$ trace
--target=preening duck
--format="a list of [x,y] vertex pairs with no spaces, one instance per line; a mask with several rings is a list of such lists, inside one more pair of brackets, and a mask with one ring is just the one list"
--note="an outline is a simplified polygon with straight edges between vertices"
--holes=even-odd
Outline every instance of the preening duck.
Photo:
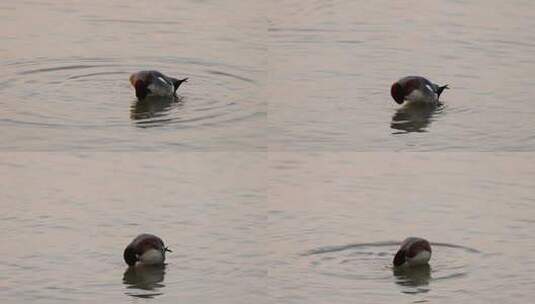
[[138,262],[144,265],[159,265],[164,263],[165,259],[165,252],[172,252],[165,246],[163,241],[157,236],[150,234],[141,234],[132,240],[132,241],[125,249],[123,255],[125,262],[130,266],[134,266]]
[[407,76],[392,84],[391,89],[391,95],[398,104],[403,104],[404,101],[415,103],[434,104],[438,104],[440,96],[445,89],[449,89],[448,85],[441,86],[436,84],[421,76]]
[[136,97],[141,100],[150,95],[157,96],[176,96],[176,92],[178,88],[182,83],[187,81],[189,78],[179,79],[167,76],[163,74],[158,71],[152,70],[147,71],[140,71],[133,74],[129,77],[130,82],[136,91]]
[[423,238],[413,237],[409,237],[403,241],[393,260],[394,267],[409,266],[414,266],[427,264],[431,257],[432,250],[429,242]]

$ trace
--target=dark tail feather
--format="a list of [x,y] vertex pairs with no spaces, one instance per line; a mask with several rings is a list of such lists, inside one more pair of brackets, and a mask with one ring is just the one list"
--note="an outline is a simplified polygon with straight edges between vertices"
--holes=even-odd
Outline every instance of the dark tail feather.
[[174,85],[175,95],[178,88],[183,82],[188,82],[186,81],[190,78],[185,77],[187,78],[181,79],[177,79],[174,83]]
[[439,86],[437,90],[437,96],[438,94],[437,99],[438,99],[443,91],[443,90],[448,89],[449,89],[448,85],[443,85],[445,86]]

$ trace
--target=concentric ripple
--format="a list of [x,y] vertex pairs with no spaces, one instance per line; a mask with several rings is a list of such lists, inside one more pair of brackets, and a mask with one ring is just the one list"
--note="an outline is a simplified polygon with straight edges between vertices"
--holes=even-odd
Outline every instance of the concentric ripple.
[[395,283],[401,286],[404,293],[412,293],[427,292],[425,286],[435,281],[459,278],[468,274],[476,259],[481,254],[477,249],[446,243],[432,243],[433,255],[429,265],[408,270],[398,270],[391,267],[393,257],[399,246],[400,242],[389,242],[361,243],[317,248],[304,253],[302,257],[308,259],[309,266],[321,275],[332,276],[340,279],[361,280],[390,281],[394,278]]
[[[140,138],[136,128],[159,127],[165,136],[157,138],[153,136],[147,140],[156,140],[154,148],[159,144],[176,146],[182,143],[176,130],[202,128],[205,132],[212,128],[218,129],[210,134],[223,138],[236,138],[236,134],[224,135],[223,126],[230,124],[254,124],[265,116],[265,110],[258,96],[258,89],[255,79],[255,72],[239,67],[187,58],[154,58],[146,57],[134,61],[146,63],[147,67],[139,67],[132,63],[114,58],[74,58],[62,59],[38,58],[33,60],[8,62],[3,65],[6,69],[0,79],[0,91],[3,97],[0,101],[4,114],[0,119],[0,126],[5,130],[9,130],[13,137],[4,148],[20,148],[55,149],[63,147],[96,149],[108,147],[118,149],[132,147]],[[128,81],[129,74],[137,70],[151,68],[176,77],[189,77],[189,81],[178,89],[179,98],[154,98],[138,102]],[[188,140],[211,137],[183,134]],[[190,145],[203,146],[198,141]]]

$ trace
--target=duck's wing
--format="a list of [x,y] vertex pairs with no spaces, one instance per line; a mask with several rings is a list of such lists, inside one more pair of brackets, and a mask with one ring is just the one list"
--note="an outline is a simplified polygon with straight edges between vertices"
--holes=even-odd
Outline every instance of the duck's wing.
[[164,95],[171,94],[173,91],[173,87],[174,89],[173,83],[164,75],[158,72],[154,72],[150,74],[150,79],[148,87],[150,91],[154,94],[160,95]]
[[166,77],[157,77],[155,80],[163,86],[167,88],[172,88],[173,86],[173,84],[171,80],[170,80]]
[[431,248],[429,242],[423,239],[418,239],[411,243],[406,251],[406,253],[407,257],[411,257],[411,258],[415,256],[419,253],[423,251],[427,251],[431,252]]
[[150,246],[154,249],[154,246],[159,246],[163,247],[164,244],[162,240],[158,237],[154,235],[145,233],[139,235],[133,240],[129,246],[137,247],[140,248],[146,246]]
[[155,249],[160,251],[164,250],[164,245],[160,238],[148,238],[143,240],[142,240],[139,245],[140,249],[141,247],[143,252],[149,249]]

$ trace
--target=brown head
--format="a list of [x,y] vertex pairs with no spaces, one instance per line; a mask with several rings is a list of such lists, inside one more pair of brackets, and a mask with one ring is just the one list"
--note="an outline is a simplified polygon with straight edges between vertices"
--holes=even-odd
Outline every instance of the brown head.
[[147,96],[150,91],[147,87],[147,84],[143,81],[139,79],[137,79],[133,84],[133,85],[135,88],[136,92],[136,96],[139,100],[143,99]]
[[396,102],[396,103],[401,104],[403,103],[406,95],[406,93],[403,87],[403,86],[400,85],[399,82],[395,82],[391,87],[391,95]]
[[406,259],[405,257],[406,253],[405,250],[401,249],[396,253],[396,254],[393,260],[393,265],[397,267],[400,266],[405,263]]
[[125,250],[124,251],[123,256],[126,263],[130,266],[134,266],[139,259],[139,256],[135,249],[131,246],[127,246]]

